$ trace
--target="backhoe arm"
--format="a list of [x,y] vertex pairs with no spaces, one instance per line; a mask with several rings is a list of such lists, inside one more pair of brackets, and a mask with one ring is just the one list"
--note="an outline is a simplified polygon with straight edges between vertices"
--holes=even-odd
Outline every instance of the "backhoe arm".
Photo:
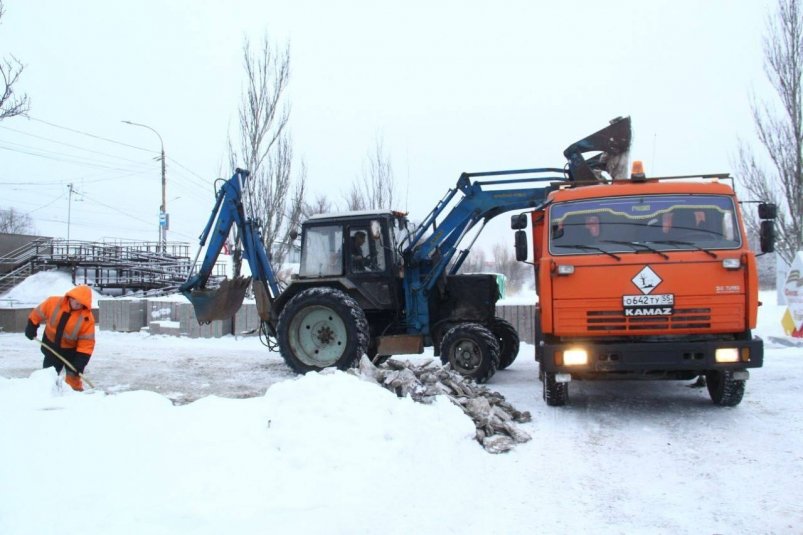
[[278,283],[261,238],[257,223],[246,215],[242,200],[243,185],[249,174],[247,170],[236,169],[234,175],[222,185],[216,196],[216,201],[208,222],[199,239],[200,243],[199,254],[209,238],[209,244],[200,267],[179,289],[193,304],[199,322],[207,323],[213,320],[232,317],[241,305],[250,280],[243,277],[224,281],[217,290],[206,290],[207,283],[232,227],[236,225],[241,237],[244,256],[251,270],[253,279],[264,289],[264,295],[270,303],[279,293]]

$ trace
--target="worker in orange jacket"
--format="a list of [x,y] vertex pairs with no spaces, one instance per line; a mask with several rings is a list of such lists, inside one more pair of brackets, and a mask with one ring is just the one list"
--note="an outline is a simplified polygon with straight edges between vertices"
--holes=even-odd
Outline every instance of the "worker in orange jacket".
[[78,374],[82,374],[92,355],[95,343],[95,322],[91,311],[92,291],[87,285],[80,285],[71,289],[63,296],[50,296],[33,310],[29,316],[24,336],[32,340],[36,337],[38,326],[44,322],[45,326],[41,350],[44,355],[43,368],[54,367],[59,374],[64,366],[63,362],[48,348],[52,348],[72,364],[77,373],[67,367],[65,380],[73,389],[79,391],[83,390],[82,378]]

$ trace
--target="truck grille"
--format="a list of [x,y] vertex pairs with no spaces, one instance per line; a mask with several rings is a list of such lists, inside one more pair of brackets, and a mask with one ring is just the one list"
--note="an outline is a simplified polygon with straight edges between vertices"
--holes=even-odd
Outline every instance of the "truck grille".
[[679,329],[707,329],[711,327],[711,308],[686,308],[684,309],[675,309],[672,316],[641,316],[637,317],[625,316],[623,311],[590,311],[586,312],[587,330],[599,332],[614,331],[627,331]]

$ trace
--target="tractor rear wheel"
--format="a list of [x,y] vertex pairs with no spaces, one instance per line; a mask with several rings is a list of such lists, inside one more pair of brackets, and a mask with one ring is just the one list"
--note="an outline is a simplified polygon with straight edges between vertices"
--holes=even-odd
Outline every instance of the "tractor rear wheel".
[[494,375],[499,366],[500,350],[499,343],[495,335],[483,325],[475,323],[462,323],[448,330],[443,337],[440,344],[440,356],[443,364],[450,364],[453,369],[462,375],[473,379],[478,383],[485,383]]
[[491,332],[497,337],[500,347],[500,359],[499,370],[505,369],[511,365],[515,360],[518,354],[520,346],[520,341],[518,333],[512,324],[501,318],[495,318],[490,327]]
[[344,370],[357,363],[368,347],[369,333],[368,323],[364,312],[353,298],[339,290],[331,288],[312,288],[300,292],[287,303],[280,315],[277,328],[278,341],[281,353],[288,366],[298,373],[321,370],[330,367],[335,367]]

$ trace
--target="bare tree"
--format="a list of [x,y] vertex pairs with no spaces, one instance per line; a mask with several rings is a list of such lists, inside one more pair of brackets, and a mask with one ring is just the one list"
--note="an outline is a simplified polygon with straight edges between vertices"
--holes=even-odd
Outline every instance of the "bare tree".
[[[778,98],[774,103],[754,101],[752,105],[753,116],[759,141],[769,158],[770,170],[766,168],[744,141],[740,141],[736,165],[745,187],[754,198],[775,202],[779,206],[777,223],[778,237],[777,252],[784,261],[790,264],[795,254],[803,245],[803,127],[803,104],[801,86],[801,76],[803,72],[803,15],[799,0],[778,0],[777,10],[767,21],[767,32],[764,38],[764,70]],[[755,234],[757,224],[753,218],[748,218],[748,227]]]
[[279,265],[283,262],[291,245],[290,231],[297,227],[302,215],[306,176],[306,170],[303,164],[297,172],[294,168],[294,157],[288,129],[289,109],[285,96],[290,74],[290,56],[288,47],[278,51],[273,48],[266,34],[259,49],[254,49],[246,38],[243,47],[243,59],[246,76],[246,86],[239,112],[239,146],[235,149],[230,139],[229,146],[231,168],[244,165],[251,173],[245,187],[245,197],[251,217],[260,222],[260,229],[266,249],[271,252],[273,264]]
[[390,156],[386,153],[383,140],[377,136],[374,148],[369,152],[360,177],[353,182],[351,188],[345,195],[346,209],[351,210],[378,209],[393,209],[395,200],[396,188]]
[[327,196],[319,193],[312,202],[304,202],[302,218],[306,219],[314,215],[330,213],[333,209],[331,202]]
[[513,247],[509,244],[496,243],[493,248],[494,270],[506,276],[507,284],[507,293],[512,295],[518,293],[528,281],[532,280],[532,270],[530,266],[522,262],[517,261],[513,253]]
[[[0,120],[20,115],[27,113],[30,107],[30,103],[27,94],[15,95],[14,88],[25,66],[13,55],[9,58],[2,58],[0,61],[0,73],[4,86],[0,95]],[[5,13],[3,2],[0,0],[0,21]]]
[[478,247],[474,247],[469,253],[460,268],[460,272],[465,273],[474,273],[486,271],[486,256],[484,251]]
[[25,234],[33,233],[35,230],[31,219],[29,215],[18,212],[13,208],[6,210],[0,210],[0,233]]

